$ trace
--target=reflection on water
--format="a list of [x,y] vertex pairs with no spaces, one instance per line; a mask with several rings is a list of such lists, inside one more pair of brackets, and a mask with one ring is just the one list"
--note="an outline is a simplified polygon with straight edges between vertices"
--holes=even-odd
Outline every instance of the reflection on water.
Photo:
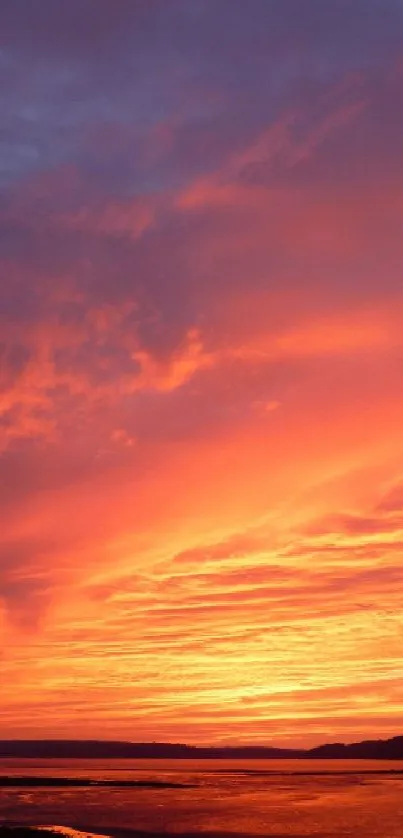
[[342,838],[347,835],[361,838],[403,838],[403,774],[387,772],[403,770],[403,762],[272,760],[235,761],[115,760],[108,761],[38,760],[5,760],[0,763],[0,774],[20,776],[85,777],[92,779],[147,779],[191,784],[192,788],[121,788],[117,787],[47,788],[0,788],[0,821],[46,824],[62,824],[98,833],[124,835],[128,829],[164,833],[227,833],[276,836],[315,836],[322,838]]

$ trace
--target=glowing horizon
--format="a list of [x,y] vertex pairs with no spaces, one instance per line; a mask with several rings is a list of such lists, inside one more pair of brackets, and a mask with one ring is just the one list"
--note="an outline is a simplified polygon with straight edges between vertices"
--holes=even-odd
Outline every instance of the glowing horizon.
[[402,732],[403,704],[402,606],[403,562],[403,324],[402,156],[403,10],[397,0],[306,1],[228,0],[73,0],[54,11],[52,0],[17,0],[0,11],[0,62],[4,71],[1,229],[0,564],[0,738],[91,738],[219,744],[312,745],[328,741],[385,738]]

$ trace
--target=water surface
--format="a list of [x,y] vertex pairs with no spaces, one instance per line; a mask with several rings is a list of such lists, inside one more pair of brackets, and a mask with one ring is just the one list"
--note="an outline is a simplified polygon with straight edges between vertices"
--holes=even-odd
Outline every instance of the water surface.
[[[180,834],[199,833],[278,836],[316,836],[320,838],[403,838],[403,761],[325,760],[29,760],[5,759],[0,762],[0,775],[32,777],[79,777],[88,779],[89,784],[78,788],[49,787],[23,788],[10,787],[0,789],[0,822],[63,825],[86,831],[130,838],[131,831]],[[146,780],[171,783],[171,788],[119,787],[114,784],[119,780]],[[113,780],[114,786],[91,786],[90,781]]]

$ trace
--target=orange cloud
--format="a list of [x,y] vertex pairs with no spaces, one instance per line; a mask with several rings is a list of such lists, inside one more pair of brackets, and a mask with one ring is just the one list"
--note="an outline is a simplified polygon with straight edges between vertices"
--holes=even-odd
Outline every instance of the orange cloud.
[[376,103],[361,78],[323,90],[264,125],[264,110],[259,115],[259,126],[222,141],[210,127],[199,137],[199,123],[181,126],[179,118],[150,129],[151,147],[138,162],[117,127],[104,141],[119,152],[112,171],[125,153],[136,170],[136,188],[98,166],[106,183],[93,190],[93,169],[84,177],[76,165],[61,165],[43,175],[21,180],[5,208],[9,253],[1,263],[7,284],[2,325],[0,415],[0,631],[4,640],[0,692],[3,721],[9,736],[39,736],[51,715],[46,735],[225,741],[315,742],[322,739],[395,733],[401,719],[401,585],[403,444],[401,242],[402,185],[399,171],[385,178],[389,155],[376,150],[363,168],[361,138],[372,143],[371,116]]

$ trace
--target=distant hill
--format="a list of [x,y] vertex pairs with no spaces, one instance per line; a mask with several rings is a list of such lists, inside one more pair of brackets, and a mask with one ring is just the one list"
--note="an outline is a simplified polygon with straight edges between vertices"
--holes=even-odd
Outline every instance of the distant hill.
[[0,757],[28,758],[119,759],[131,758],[198,759],[275,759],[283,758],[292,759],[302,758],[315,759],[403,759],[403,735],[386,740],[371,740],[348,744],[338,743],[326,744],[310,749],[290,749],[265,746],[209,747],[199,747],[176,743],[142,743],[115,741],[81,740],[0,740]]
[[403,759],[403,736],[397,736],[387,740],[367,740],[360,742],[349,744],[337,743],[327,744],[311,749],[307,754],[308,757],[317,758],[325,758],[336,759],[340,758],[365,759]]
[[263,746],[246,746],[230,748],[226,747],[199,747],[176,743],[162,743],[158,742],[142,743],[115,741],[77,740],[0,740],[0,757],[43,758],[95,758],[116,759],[135,758],[194,759],[207,758],[212,759],[253,758],[292,758],[306,755],[303,750],[275,748]]

